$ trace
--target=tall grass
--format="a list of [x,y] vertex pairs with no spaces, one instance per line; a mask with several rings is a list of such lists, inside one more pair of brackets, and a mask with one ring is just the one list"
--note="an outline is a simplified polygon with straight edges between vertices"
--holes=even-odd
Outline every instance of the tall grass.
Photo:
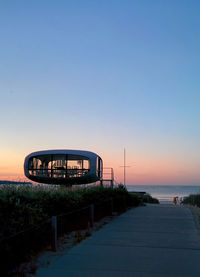
[[[92,204],[96,205],[97,209],[100,214],[105,215],[109,213],[110,206],[104,202],[112,197],[114,205],[114,210],[120,212],[124,209],[124,203],[129,206],[137,206],[140,202],[138,196],[129,194],[125,187],[121,186],[116,188],[106,187],[93,187],[77,189],[72,189],[56,186],[51,187],[43,186],[12,186],[6,185],[0,187],[0,259],[4,261],[4,265],[8,265],[7,269],[16,263],[19,263],[25,256],[30,257],[32,248],[37,251],[41,250],[48,242],[48,236],[50,236],[50,227],[48,220],[54,215],[61,215],[69,213],[74,215],[69,219],[73,221],[75,217],[77,222],[83,221],[83,215],[87,217],[86,215],[75,212]],[[104,212],[101,213],[100,208]]]
[[5,236],[13,235],[15,233],[32,225],[38,224],[54,215],[64,214],[91,204],[91,203],[96,204],[101,202],[110,197],[114,198],[116,204],[116,208],[120,208],[120,201],[125,197],[128,204],[129,205],[137,206],[139,202],[137,196],[131,196],[124,187],[113,188],[97,187],[78,189],[70,189],[63,187],[52,187],[52,188],[40,186],[5,186],[0,188],[0,239]]

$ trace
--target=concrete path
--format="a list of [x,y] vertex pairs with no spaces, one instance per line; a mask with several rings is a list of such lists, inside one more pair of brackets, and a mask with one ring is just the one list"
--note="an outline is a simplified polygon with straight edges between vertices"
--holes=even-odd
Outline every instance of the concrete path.
[[160,204],[162,205],[150,205],[133,209],[123,214],[95,233],[92,236],[59,257],[46,268],[39,269],[36,275],[38,277],[45,277],[43,276],[53,277],[57,276],[62,277],[113,277],[177,277],[200,277],[200,237],[192,216],[190,211],[187,207]]

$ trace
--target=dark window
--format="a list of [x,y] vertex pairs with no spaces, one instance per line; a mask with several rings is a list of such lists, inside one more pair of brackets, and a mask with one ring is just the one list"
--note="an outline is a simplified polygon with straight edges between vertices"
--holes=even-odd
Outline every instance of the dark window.
[[49,155],[42,155],[30,158],[28,165],[29,173],[31,175],[40,177],[57,178],[73,178],[82,177],[88,173],[90,169],[90,163],[88,158],[83,156],[77,155],[57,154]]

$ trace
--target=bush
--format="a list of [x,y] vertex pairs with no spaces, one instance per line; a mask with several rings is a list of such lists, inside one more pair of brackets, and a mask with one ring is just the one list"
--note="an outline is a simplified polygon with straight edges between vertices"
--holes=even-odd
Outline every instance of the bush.
[[200,207],[200,194],[192,194],[188,196],[183,198],[183,199],[181,203],[183,204],[187,204],[196,206]]
[[[0,250],[0,258],[4,267],[4,274],[12,266],[27,258],[28,259],[40,250],[47,246],[50,241],[51,232],[51,228],[49,219],[54,215],[70,214],[67,218],[67,224],[70,229],[70,223],[73,227],[80,228],[88,221],[88,210],[83,208],[88,206],[94,204],[98,213],[98,219],[106,215],[110,214],[111,208],[110,199],[113,199],[114,210],[118,212],[124,211],[127,206],[138,206],[140,202],[139,198],[135,195],[129,194],[125,187],[121,186],[116,188],[95,186],[97,187],[80,188],[76,189],[57,186],[52,187],[42,186],[9,186],[8,185],[0,187]],[[82,209],[81,213],[75,211]],[[59,222],[61,226],[65,222]]]
[[154,198],[149,194],[148,195],[147,193],[143,195],[142,199],[144,203],[159,204],[159,203],[158,199]]
[[130,194],[134,196],[135,196],[141,200],[141,202],[145,203],[158,204],[159,204],[159,200],[155,198],[153,198],[150,194],[146,193],[131,192]]

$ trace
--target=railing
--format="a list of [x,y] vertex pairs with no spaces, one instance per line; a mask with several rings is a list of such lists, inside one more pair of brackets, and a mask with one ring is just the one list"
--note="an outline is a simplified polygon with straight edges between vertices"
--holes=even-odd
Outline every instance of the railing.
[[[102,218],[106,216],[112,216],[115,211],[120,213],[126,210],[126,198],[124,197],[121,199],[116,199],[110,198],[95,204],[91,204],[89,205],[65,214],[55,215],[40,224],[32,226],[32,227],[22,231],[9,237],[3,238],[0,242],[0,257],[2,265],[4,265],[0,270],[4,269],[6,271],[1,274],[4,274],[11,266],[19,264],[23,260],[33,254],[38,252],[42,249],[57,251],[58,246],[57,242],[59,237],[62,237],[66,234],[68,234],[73,231],[84,230],[92,230],[93,227],[96,221],[97,222]],[[119,206],[119,202],[121,203]]]
[[103,175],[100,181],[100,184],[103,185],[106,183],[110,184],[111,187],[113,187],[114,183],[114,172],[113,168],[106,167],[104,168],[103,169]]
[[[65,231],[70,232],[74,230],[78,230],[83,229],[91,230],[94,226],[95,222],[97,222],[102,218],[106,216],[112,216],[114,211],[114,203],[112,198],[110,198],[106,200],[97,204],[92,204],[72,212],[60,215],[54,216],[51,218],[52,234],[51,244],[52,246],[52,250],[55,251],[57,250],[57,241],[58,237],[62,236],[67,232]],[[123,209],[124,211],[124,207],[123,205]],[[77,219],[78,217],[78,221],[77,223]]]
[[86,175],[91,170],[89,169],[74,169],[76,168],[68,169],[60,169],[54,168],[56,169],[29,169],[29,174],[33,176],[41,177],[45,177],[62,178],[69,178],[82,177]]

